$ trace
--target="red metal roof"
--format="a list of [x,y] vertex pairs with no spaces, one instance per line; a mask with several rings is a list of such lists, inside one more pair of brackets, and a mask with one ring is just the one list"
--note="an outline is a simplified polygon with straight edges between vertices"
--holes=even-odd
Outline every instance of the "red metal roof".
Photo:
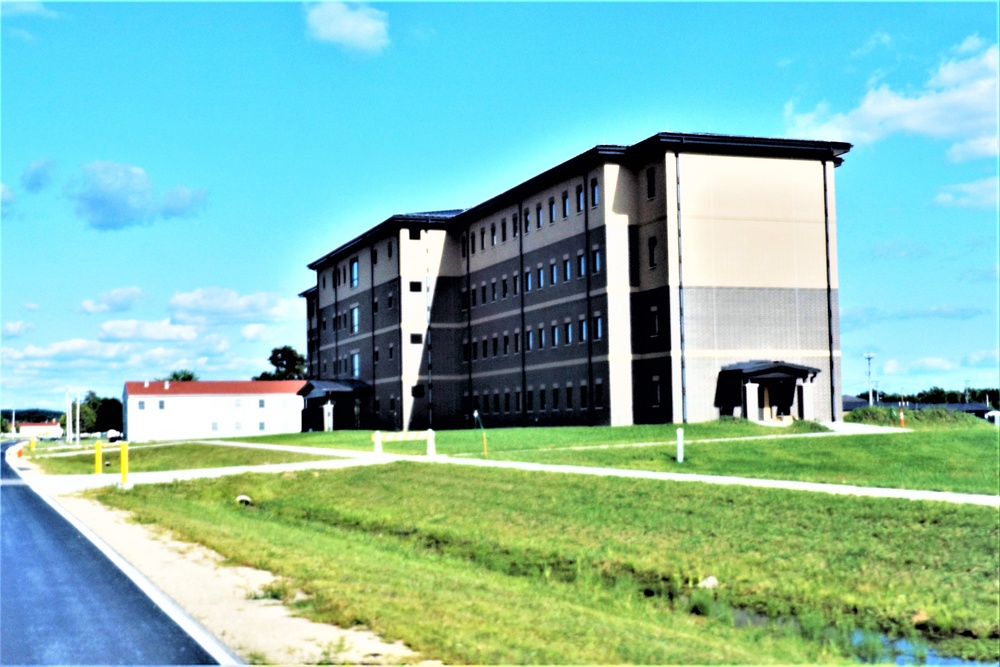
[[129,395],[231,395],[260,394],[296,394],[307,382],[303,380],[280,380],[276,381],[152,381],[125,382],[125,392]]
[[33,427],[54,426],[58,426],[58,420],[47,422],[24,422],[18,421],[16,424],[17,427]]

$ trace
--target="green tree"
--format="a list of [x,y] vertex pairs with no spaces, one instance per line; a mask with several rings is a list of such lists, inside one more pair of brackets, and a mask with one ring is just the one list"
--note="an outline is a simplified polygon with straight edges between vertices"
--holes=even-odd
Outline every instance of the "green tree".
[[10,429],[10,425],[8,421],[5,417],[0,416],[0,432],[7,433]]
[[186,369],[173,370],[170,375],[164,378],[157,379],[156,381],[196,381],[200,379],[194,371]]
[[266,371],[251,379],[255,380],[282,380],[305,379],[306,375],[305,369],[306,359],[291,346],[284,346],[273,350],[268,360],[274,368],[274,372]]

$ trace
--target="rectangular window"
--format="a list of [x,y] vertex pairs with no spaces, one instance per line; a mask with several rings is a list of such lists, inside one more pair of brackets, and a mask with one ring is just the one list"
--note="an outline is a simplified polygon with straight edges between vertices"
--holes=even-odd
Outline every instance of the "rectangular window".
[[373,302],[372,306],[373,314],[378,314],[378,301],[376,298]]
[[509,391],[505,391],[504,396],[504,411],[508,413],[511,409],[511,396]]
[[350,287],[357,287],[359,282],[359,264],[357,258],[352,258],[350,261]]
[[531,351],[534,347],[534,332],[530,330],[526,334],[526,351]]
[[597,274],[601,272],[601,251],[598,249],[594,249],[591,254],[592,262],[591,260],[593,274]]
[[538,288],[541,289],[544,287],[545,281],[545,273],[544,268],[539,268],[537,273],[538,277]]
[[394,345],[390,343],[388,350],[388,356],[390,360],[392,360],[394,356]]
[[502,298],[505,299],[508,297],[508,282],[506,278],[503,278],[501,285],[502,289],[501,290]]
[[521,405],[521,392],[518,390],[516,390],[514,395],[515,397],[515,411],[520,412],[522,408]]
[[594,334],[595,340],[601,340],[603,337],[603,318],[600,314],[594,317]]
[[486,285],[482,283],[481,288],[481,300],[484,305],[487,303],[487,298]]
[[513,238],[517,238],[519,232],[520,226],[517,215],[515,213],[512,217],[511,232]]
[[477,304],[477,291],[474,287],[471,291],[471,304],[474,308]]
[[551,285],[556,285],[558,278],[558,266],[554,263],[550,265],[550,275],[551,279],[550,281]]
[[493,409],[494,413],[500,413],[500,398],[499,393],[494,393],[493,398]]
[[498,356],[499,346],[498,340],[498,336],[493,336],[492,341],[492,354],[494,357]]
[[414,333],[410,335],[410,340],[411,344],[422,344],[423,340],[422,334],[418,333]]
[[526,397],[526,407],[528,411],[533,411],[534,407],[534,393],[532,389],[527,390],[525,395]]
[[161,400],[157,403],[159,404],[158,406],[160,410],[163,410],[165,406],[165,402],[162,400]]
[[552,346],[558,346],[559,342],[559,329],[558,325],[552,325],[551,328],[552,342]]
[[579,323],[579,340],[582,342],[587,340],[588,327],[586,319],[580,319],[578,325]]
[[582,185],[576,185],[576,195],[577,203],[576,208],[577,212],[582,212],[585,206],[584,197],[584,189]]
[[519,283],[519,276],[515,275],[512,278],[512,291],[514,295],[518,295]]
[[547,394],[544,388],[539,390],[539,410],[541,411],[546,410],[546,402]]
[[360,377],[360,353],[353,353],[351,356],[351,368],[352,376],[356,378]]
[[138,403],[138,409],[140,410],[144,410],[145,408],[145,402],[140,400]]
[[655,268],[657,265],[657,237],[653,236],[648,239],[648,260],[649,268]]
[[263,408],[265,408],[265,399],[259,399],[258,403],[258,407],[262,409]]
[[485,238],[486,232],[485,227],[480,229],[480,249],[484,251],[485,249]]
[[470,346],[467,342],[463,344],[463,361],[468,362],[471,357]]
[[488,354],[488,340],[484,337],[481,344],[482,348],[482,356],[484,359],[487,358]]
[[584,277],[586,270],[586,254],[582,254],[578,256],[578,277]]
[[539,349],[544,349],[545,345],[546,333],[544,326],[540,326],[538,331],[539,339]]
[[389,403],[389,407],[390,411],[395,411],[396,407],[396,401],[394,396],[390,396]]
[[469,246],[470,254],[475,255],[476,253],[475,233],[472,231]]
[[393,243],[390,239],[387,244],[387,256],[392,259],[393,253]]
[[394,302],[393,294],[390,293],[387,298],[387,308],[391,310],[393,308]]
[[376,347],[373,351],[373,363],[378,363],[380,358],[380,352],[378,348]]
[[572,343],[573,337],[573,326],[571,322],[566,322],[564,325],[565,339],[565,343],[568,344]]
[[504,334],[503,339],[503,354],[508,356],[509,352],[509,348],[510,338],[508,334]]
[[497,299],[497,283],[492,281],[491,286],[491,295],[492,299],[491,299],[494,303]]
[[572,276],[572,265],[570,260],[566,259],[563,263],[563,279],[568,282]]
[[478,354],[479,346],[474,340],[471,345],[472,357],[473,360],[478,360],[479,352]]
[[371,250],[371,259],[372,265],[377,265],[378,261],[378,257],[377,248],[373,247]]
[[538,203],[536,206],[536,220],[538,225],[541,226],[543,219],[543,211],[542,204]]
[[416,293],[421,292],[423,288],[423,284],[419,281],[409,281],[409,291]]
[[[548,210],[549,220],[550,224],[555,222],[556,216],[556,209],[555,198],[551,197],[548,201]],[[539,216],[539,221],[541,220],[541,216]]]
[[591,201],[590,203],[592,207],[596,207],[599,203],[599,186],[597,178],[592,178],[590,182],[590,195]]
[[566,404],[565,406],[567,410],[571,410],[574,408],[573,399],[574,398],[572,386],[567,386],[565,391],[566,395]]
[[659,332],[659,316],[657,311],[653,310],[650,315],[650,336],[654,337],[658,336]]
[[554,387],[551,391],[552,391],[552,410],[559,410],[559,405],[560,393],[558,388]]
[[259,422],[259,431],[263,432],[265,429],[265,423],[263,422]]
[[567,218],[569,214],[569,208],[570,204],[569,195],[568,191],[562,191],[562,217]]
[[581,409],[589,409],[589,394],[587,385],[580,385],[580,403]]
[[497,243],[497,232],[495,223],[491,223],[491,246],[495,246]]
[[599,409],[605,407],[604,398],[603,383],[596,383],[594,389],[594,401],[595,407]]
[[530,270],[525,272],[524,277],[525,292],[532,292],[532,274]]
[[520,350],[520,333],[515,331],[514,336],[514,352],[519,354]]
[[351,332],[354,333],[358,333],[360,324],[360,316],[359,307],[353,307],[350,312]]
[[648,199],[653,199],[656,195],[656,171],[655,167],[649,167],[646,171],[646,195]]
[[507,222],[505,218],[501,220],[501,224],[500,228],[501,232],[501,241],[502,243],[507,241]]

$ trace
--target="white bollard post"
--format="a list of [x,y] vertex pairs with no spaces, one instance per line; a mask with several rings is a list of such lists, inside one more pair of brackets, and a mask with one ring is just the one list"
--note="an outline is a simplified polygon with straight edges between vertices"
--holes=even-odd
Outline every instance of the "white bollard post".
[[683,428],[677,428],[677,463],[683,463],[684,457],[684,433]]
[[428,429],[427,434],[427,456],[432,457],[436,456],[436,452],[435,435],[433,429]]
[[374,441],[374,454],[383,454],[383,435],[380,431],[376,431],[373,435]]

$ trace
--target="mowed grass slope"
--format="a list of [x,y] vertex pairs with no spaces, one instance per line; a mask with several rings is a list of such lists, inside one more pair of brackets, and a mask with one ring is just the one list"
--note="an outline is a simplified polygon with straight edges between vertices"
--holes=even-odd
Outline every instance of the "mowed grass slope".
[[[997,659],[1000,515],[996,509],[935,503],[825,496],[820,494],[407,463],[375,467],[277,476],[254,475],[97,493],[103,501],[134,511],[141,521],[154,521],[219,551],[235,562],[271,570],[311,596],[298,607],[311,618],[347,625],[362,624],[446,662],[510,663],[705,662],[813,662],[844,658],[851,626],[947,640],[949,651]],[[763,629],[734,629],[729,604],[781,619],[798,618],[798,625],[775,624]],[[713,594],[692,587],[710,574],[722,584]],[[257,506],[244,510],[232,501],[239,492],[252,494]]]
[[[330,459],[330,456],[314,456],[303,454],[226,446],[218,446],[188,443],[170,445],[140,446],[129,447],[129,472],[147,472],[285,463]],[[29,459],[48,474],[89,474],[94,472],[95,455],[93,451],[70,456],[34,456]],[[102,458],[108,465],[102,469],[109,473],[120,473],[120,450],[116,448],[102,450]]]

